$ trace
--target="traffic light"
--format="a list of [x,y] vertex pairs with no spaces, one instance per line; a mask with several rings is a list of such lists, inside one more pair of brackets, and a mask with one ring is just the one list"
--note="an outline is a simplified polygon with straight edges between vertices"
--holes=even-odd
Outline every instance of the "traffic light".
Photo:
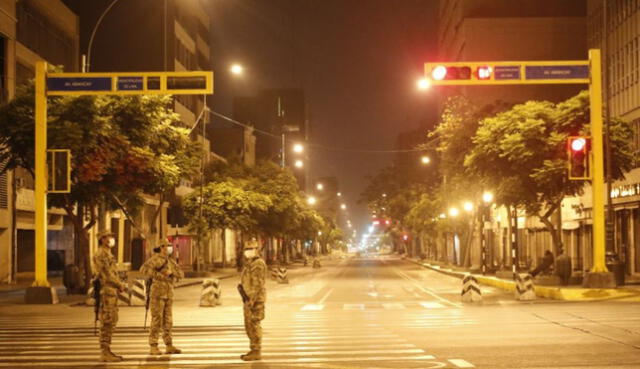
[[470,63],[466,65],[463,63],[448,63],[446,64],[427,64],[427,73],[431,80],[438,81],[453,81],[458,80],[462,81],[485,80],[489,80],[492,78],[493,68],[485,64],[478,64]]
[[568,175],[570,180],[586,180],[591,178],[589,162],[590,146],[590,141],[589,137],[581,136],[568,137],[567,145],[568,159]]

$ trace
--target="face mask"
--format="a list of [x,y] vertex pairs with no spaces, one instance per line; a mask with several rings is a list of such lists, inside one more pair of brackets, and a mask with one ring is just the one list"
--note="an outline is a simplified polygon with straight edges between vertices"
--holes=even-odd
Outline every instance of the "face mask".
[[167,246],[167,254],[170,255],[173,253],[173,247],[171,246]]
[[114,247],[116,243],[115,239],[113,238],[109,238],[107,245],[110,247]]
[[248,249],[250,250],[245,250],[244,253],[245,258],[249,259],[255,257],[256,253],[256,250],[254,249]]

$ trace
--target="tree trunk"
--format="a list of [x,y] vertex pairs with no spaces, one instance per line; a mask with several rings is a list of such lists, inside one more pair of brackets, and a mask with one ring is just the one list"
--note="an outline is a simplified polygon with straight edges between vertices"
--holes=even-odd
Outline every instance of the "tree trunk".
[[68,202],[67,202],[64,207],[67,214],[72,222],[74,229],[74,234],[78,247],[78,254],[74,256],[78,264],[77,265],[83,275],[81,279],[85,282],[83,288],[86,292],[90,284],[92,275],[88,231],[90,229],[94,226],[96,222],[95,210],[92,206],[91,213],[91,219],[87,225],[83,225],[84,217],[84,211],[85,207],[82,205],[78,205],[75,213],[72,205]]
[[560,236],[560,230],[555,227],[549,218],[552,214],[560,205],[554,205],[546,212],[542,215],[537,215],[540,220],[545,226],[550,233],[552,240],[553,246],[555,250],[557,256],[563,254],[564,251],[563,248],[562,240]]
[[222,229],[221,240],[222,238],[222,263],[222,267],[223,269],[226,268],[227,256],[226,237],[226,229]]

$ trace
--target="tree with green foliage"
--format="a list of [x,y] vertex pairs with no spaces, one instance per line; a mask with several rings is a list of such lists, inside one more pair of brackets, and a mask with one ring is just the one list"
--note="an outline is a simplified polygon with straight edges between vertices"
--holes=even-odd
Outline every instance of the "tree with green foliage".
[[[68,96],[48,98],[48,148],[70,149],[72,154],[71,193],[50,195],[48,205],[63,208],[72,221],[76,242],[76,262],[84,272],[85,287],[89,285],[91,274],[88,231],[96,224],[99,206],[108,209],[122,208],[128,213],[134,211],[143,201],[142,194],[156,194],[175,186],[183,176],[189,176],[197,167],[197,158],[200,154],[199,147],[190,140],[187,129],[179,128],[179,117],[170,109],[171,99],[167,96]],[[34,86],[32,82],[20,88],[15,98],[0,108],[0,161],[7,160],[6,170],[22,167],[34,174]]]
[[[589,98],[587,90],[559,104],[543,101],[531,101],[515,106],[509,110],[482,120],[473,139],[474,147],[465,160],[465,165],[470,173],[480,178],[492,188],[497,203],[522,208],[530,215],[537,216],[549,231],[557,251],[562,253],[562,244],[559,231],[550,220],[551,215],[558,210],[563,197],[579,195],[584,187],[585,181],[568,180],[566,148],[567,137],[573,135],[589,135]],[[630,145],[632,133],[630,125],[618,120],[613,120],[610,125],[612,144],[612,178],[619,179],[631,168],[633,157]]]

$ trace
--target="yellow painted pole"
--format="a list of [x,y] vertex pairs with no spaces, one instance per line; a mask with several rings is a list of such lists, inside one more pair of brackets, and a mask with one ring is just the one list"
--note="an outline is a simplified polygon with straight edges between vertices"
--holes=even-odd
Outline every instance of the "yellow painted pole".
[[33,283],[33,287],[49,287],[50,285],[47,279],[47,187],[46,159],[47,137],[47,100],[45,82],[46,84],[46,70],[47,66],[45,62],[36,62],[35,94],[35,205],[35,279]]
[[593,160],[592,185],[593,207],[593,264],[591,272],[608,272],[605,263],[605,203],[604,172],[603,131],[603,122],[601,74],[601,54],[599,49],[589,49],[590,73],[590,113]]

